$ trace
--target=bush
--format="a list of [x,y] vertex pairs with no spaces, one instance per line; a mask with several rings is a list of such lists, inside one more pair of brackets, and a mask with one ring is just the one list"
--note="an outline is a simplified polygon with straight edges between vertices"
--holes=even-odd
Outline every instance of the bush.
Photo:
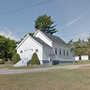
[[82,60],[84,61],[80,60],[79,61],[75,61],[75,64],[90,64],[90,60],[84,60],[86,61]]
[[36,53],[34,53],[31,60],[30,59],[30,64],[33,65],[40,65],[40,62],[38,57]]
[[0,64],[4,64],[6,62],[2,59],[0,59]]
[[19,54],[15,53],[17,54],[14,54],[13,59],[13,64],[16,64],[20,59],[20,58]]

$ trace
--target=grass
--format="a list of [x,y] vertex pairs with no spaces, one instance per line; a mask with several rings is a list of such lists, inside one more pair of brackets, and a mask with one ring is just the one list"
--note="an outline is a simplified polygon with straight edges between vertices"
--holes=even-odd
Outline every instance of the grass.
[[87,89],[85,90],[90,90],[90,69],[81,69],[75,70],[75,69],[73,70],[61,70],[53,71],[41,72],[37,72],[25,74],[21,74],[9,75],[0,75],[0,90],[83,90]]
[[30,65],[26,67],[13,67],[13,64],[11,63],[7,63],[3,64],[0,64],[0,69],[5,69],[3,68],[12,69],[26,69],[39,68],[43,68],[52,67],[55,66],[53,67],[59,66],[72,65],[70,64],[63,64],[51,65]]
[[43,68],[52,67],[54,65],[50,66],[40,65],[35,65],[24,67],[14,67],[13,64],[2,64],[4,65],[0,65],[0,69],[8,68],[9,69],[26,69],[39,68]]
[[38,68],[42,68],[53,67],[62,66],[71,65],[75,65],[86,64],[90,64],[90,60],[86,60],[88,61],[78,61],[73,64],[61,64],[46,66],[48,65],[35,65],[24,67],[13,67],[13,64],[11,62],[7,62],[4,64],[0,64],[0,69],[27,69]]
[[48,65],[35,65],[24,67],[13,67],[13,64],[10,63],[0,64],[0,69],[6,68],[11,69],[27,69],[38,68],[42,68],[53,67],[54,66],[55,67],[60,66],[73,65],[88,64],[90,64],[90,60],[86,61],[78,61],[73,64],[61,64],[46,66]]
[[80,61],[82,60],[75,62],[74,65],[86,64],[90,64],[90,60],[84,61]]
[[[5,75],[0,75],[0,90],[83,90],[87,89],[85,90],[90,90],[90,67],[82,67],[78,69],[69,70],[65,70],[67,69],[52,71],[40,72],[36,72],[21,74]],[[42,67],[46,68],[48,66],[34,66],[15,68],[11,66],[13,65],[9,64],[4,64],[6,65],[0,65],[1,70],[2,68],[15,69],[21,69],[34,68],[38,68]],[[90,62],[90,61],[79,61],[79,62],[74,64],[74,65],[83,64],[89,64]],[[66,65],[70,65],[68,64],[63,64],[60,66]],[[60,65],[55,65],[58,66]]]

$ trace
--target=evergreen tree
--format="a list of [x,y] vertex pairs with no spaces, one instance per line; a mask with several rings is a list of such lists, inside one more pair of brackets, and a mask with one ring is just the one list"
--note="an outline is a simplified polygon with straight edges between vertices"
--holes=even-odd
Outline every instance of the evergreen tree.
[[30,64],[33,65],[40,65],[40,62],[38,57],[36,53],[34,53],[31,60],[30,59]]
[[39,16],[35,21],[35,25],[36,31],[38,29],[44,31],[42,32],[46,32],[52,34],[56,32],[57,32],[56,27],[56,25],[54,25],[54,21],[52,21],[51,16],[43,15]]

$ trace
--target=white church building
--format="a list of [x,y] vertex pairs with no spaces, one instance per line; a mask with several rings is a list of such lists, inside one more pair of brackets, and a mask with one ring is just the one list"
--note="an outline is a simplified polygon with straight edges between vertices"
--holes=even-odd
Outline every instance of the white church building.
[[67,45],[63,40],[58,37],[54,35],[52,35],[48,33],[43,32],[39,30],[36,30],[33,37],[31,35],[27,34],[22,41],[18,44],[16,50],[17,48],[17,52],[20,56],[21,60],[14,65],[14,66],[18,67],[23,66],[27,66],[28,63],[32,57],[33,53],[37,53],[41,65],[52,65],[66,63],[74,63],[75,59],[74,61],[74,53],[71,46]]

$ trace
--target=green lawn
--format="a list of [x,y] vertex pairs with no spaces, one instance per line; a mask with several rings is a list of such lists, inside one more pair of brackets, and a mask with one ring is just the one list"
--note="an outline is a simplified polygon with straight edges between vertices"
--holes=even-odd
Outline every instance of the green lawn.
[[39,68],[44,68],[51,67],[55,66],[53,67],[60,66],[73,65],[88,64],[90,64],[90,60],[86,61],[80,61],[76,62],[73,64],[61,64],[46,66],[48,65],[36,65],[24,67],[13,67],[13,64],[9,63],[4,64],[0,64],[0,69],[4,68],[13,69],[26,69]]
[[53,71],[41,72],[37,72],[25,74],[8,75],[0,75],[0,90],[90,90],[90,68],[88,67],[84,69],[84,67],[76,70],[75,69],[73,70],[61,70]]
[[74,63],[74,65],[80,64],[78,65],[83,64],[90,64],[90,60],[82,61],[81,60]]
[[53,67],[60,66],[71,65],[73,64],[62,64],[52,65],[48,66],[50,65],[34,65],[30,66],[30,65],[26,67],[14,67],[13,64],[0,64],[0,69],[6,68],[11,69],[26,69],[39,68],[44,68],[51,67],[55,66]]

